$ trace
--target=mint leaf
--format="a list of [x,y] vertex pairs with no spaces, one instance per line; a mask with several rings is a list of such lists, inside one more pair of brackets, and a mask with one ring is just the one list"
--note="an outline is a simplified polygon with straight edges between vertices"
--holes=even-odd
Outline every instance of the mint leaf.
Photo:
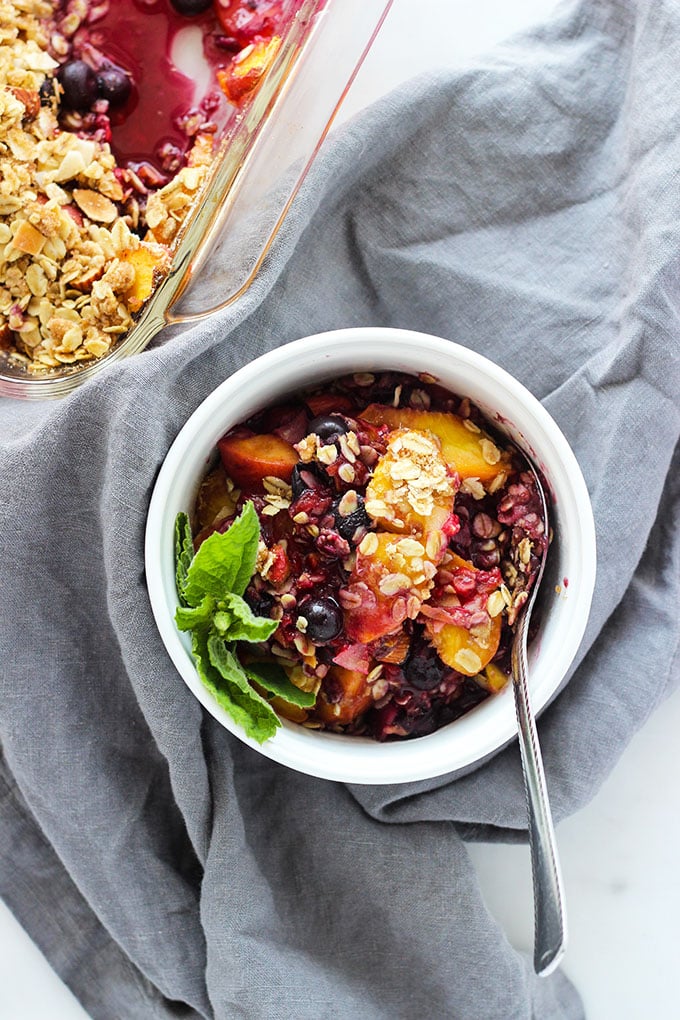
[[225,533],[213,532],[200,546],[189,566],[183,592],[186,603],[197,607],[208,593],[220,599],[229,591],[242,596],[254,572],[260,535],[259,521],[252,502],[248,502],[240,515]]
[[176,607],[175,620],[177,626],[180,631],[185,631],[202,628],[203,629],[208,629],[213,626],[215,606],[214,596],[206,595],[202,601],[195,607],[183,606]]
[[240,663],[223,638],[214,633],[203,639],[195,632],[193,644],[195,656],[200,665],[201,678],[218,702],[243,729],[248,736],[261,743],[273,736],[281,724],[273,709],[251,686]]
[[260,525],[253,503],[248,502],[237,520],[223,533],[215,532],[203,541],[195,555],[188,515],[179,513],[175,522],[176,583],[180,604],[176,610],[175,619],[179,631],[191,631],[193,655],[200,680],[217,702],[244,731],[246,735],[261,743],[273,736],[281,723],[268,702],[249,682],[249,677],[271,695],[277,695],[300,707],[309,707],[315,703],[315,695],[301,691],[291,684],[282,668],[274,663],[258,663],[244,670],[235,652],[236,641],[256,643],[268,640],[278,628],[278,621],[255,615],[243,596],[254,572],[260,538]]
[[279,622],[267,617],[255,616],[250,607],[241,596],[234,593],[228,593],[223,600],[230,617],[230,623],[224,635],[231,641],[245,641],[255,643],[267,640],[276,630]]
[[178,629],[184,631],[199,628],[215,629],[219,635],[230,641],[245,641],[255,643],[268,640],[278,627],[278,622],[267,617],[255,616],[250,607],[241,596],[228,592],[217,604],[213,595],[206,595],[197,607],[177,607],[175,618]]
[[239,567],[234,582],[230,587],[230,591],[237,595],[243,596],[254,573],[260,538],[260,523],[253,504],[250,500],[245,505],[240,516],[231,526],[227,534],[232,535],[232,541],[240,543],[240,556]]
[[175,522],[175,547],[176,587],[181,604],[186,605],[185,589],[188,571],[194,556],[194,549],[190,523],[188,515],[181,511],[177,516]]
[[316,693],[303,691],[291,683],[282,667],[275,663],[261,662],[246,663],[243,668],[249,679],[253,681],[273,695],[281,697],[288,702],[303,708],[314,706],[316,699]]

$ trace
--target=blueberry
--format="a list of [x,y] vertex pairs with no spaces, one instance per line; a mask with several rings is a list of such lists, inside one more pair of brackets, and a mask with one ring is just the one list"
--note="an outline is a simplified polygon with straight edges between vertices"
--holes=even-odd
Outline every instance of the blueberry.
[[444,664],[433,647],[423,644],[414,648],[409,654],[402,668],[406,681],[410,686],[419,690],[431,690],[438,686],[450,671],[449,667]]
[[132,86],[130,78],[121,68],[111,65],[101,69],[96,76],[98,95],[109,102],[110,106],[115,107],[124,105],[130,97]]
[[343,627],[343,615],[340,607],[334,598],[325,596],[308,599],[301,607],[301,613],[307,621],[307,626],[305,632],[306,636],[314,643],[326,643],[339,635]]
[[371,520],[366,511],[364,505],[364,501],[362,497],[358,495],[358,504],[357,509],[350,514],[344,517],[338,513],[338,507],[339,499],[335,502],[333,509],[335,516],[335,526],[340,536],[349,541],[353,538],[357,528],[362,527],[368,528],[371,524]]
[[340,415],[320,415],[312,420],[308,427],[308,434],[314,433],[322,440],[326,442],[346,433],[350,430],[346,420]]
[[195,16],[202,13],[212,6],[213,0],[171,0],[172,7],[180,14],[187,17]]
[[97,98],[98,92],[96,75],[92,68],[82,60],[73,60],[62,65],[56,74],[63,90],[62,102],[66,108],[77,111],[85,111],[89,110]]
[[249,588],[245,595],[245,600],[256,615],[263,617],[269,617],[276,602],[275,597],[270,593],[264,590],[255,590]]
[[308,464],[301,464],[299,463],[294,466],[291,477],[291,486],[294,499],[298,499],[304,491],[321,487],[322,482],[318,475],[315,466]]

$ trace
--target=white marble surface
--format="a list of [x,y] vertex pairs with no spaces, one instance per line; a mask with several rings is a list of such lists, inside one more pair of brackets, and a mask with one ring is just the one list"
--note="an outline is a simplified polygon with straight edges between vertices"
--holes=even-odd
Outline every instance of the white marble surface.
[[[680,952],[680,870],[677,863],[680,840],[680,757],[676,752],[680,721],[680,691],[660,708],[624,753],[616,769],[588,807],[557,827],[570,923],[570,941],[564,968],[582,992],[589,1020],[673,1020],[680,1015],[677,969]],[[550,16],[556,5],[554,0],[523,0],[520,6],[501,0],[418,0],[395,0],[388,19],[344,106],[343,116],[348,116],[407,78],[433,66],[454,66],[484,51],[517,30]],[[85,1013],[5,907],[0,903],[0,1019],[5,1020],[88,1020]],[[528,850],[518,846],[475,846],[470,848],[490,910],[503,926],[512,945],[529,950],[532,942],[532,897]]]

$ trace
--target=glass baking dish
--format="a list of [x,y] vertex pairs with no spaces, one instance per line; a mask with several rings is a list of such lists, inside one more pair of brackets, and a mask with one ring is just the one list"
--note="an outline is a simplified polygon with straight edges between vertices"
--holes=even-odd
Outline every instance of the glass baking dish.
[[[254,95],[225,128],[207,178],[170,249],[172,266],[137,314],[132,328],[105,357],[33,375],[0,351],[0,396],[28,399],[59,398],[122,357],[142,351],[165,325],[199,321],[236,300],[251,284],[318,151],[345,96],[390,7],[393,0],[306,0],[290,25],[272,65]],[[210,294],[219,294],[219,302],[210,299]],[[209,273],[212,266],[218,267],[218,274]]]

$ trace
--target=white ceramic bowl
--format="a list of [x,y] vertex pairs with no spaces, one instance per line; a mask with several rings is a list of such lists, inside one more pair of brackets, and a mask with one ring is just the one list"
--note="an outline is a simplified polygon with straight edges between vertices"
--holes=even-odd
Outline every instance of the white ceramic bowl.
[[594,587],[596,558],[594,525],[589,497],[579,466],[562,432],[536,398],[512,376],[481,355],[446,340],[414,332],[380,328],[359,328],[330,332],[295,341],[257,359],[220,384],[193,413],[172,444],[159,474],[148,512],[145,553],[147,585],[157,625],[171,659],[193,694],[220,723],[255,750],[280,763],[316,777],[361,784],[392,784],[424,779],[466,768],[504,746],[517,733],[511,686],[433,734],[403,741],[380,743],[367,738],[311,730],[285,720],[275,736],[261,745],[247,738],[213,699],[199,679],[192,660],[188,637],[175,628],[174,520],[179,511],[190,511],[200,482],[212,458],[217,440],[230,428],[290,392],[301,391],[351,372],[393,370],[416,374],[427,371],[454,393],[469,397],[501,431],[533,458],[550,486],[555,537],[549,553],[540,630],[529,651],[530,687],[534,712],[539,712],[557,690],[576,654],[586,626]]

